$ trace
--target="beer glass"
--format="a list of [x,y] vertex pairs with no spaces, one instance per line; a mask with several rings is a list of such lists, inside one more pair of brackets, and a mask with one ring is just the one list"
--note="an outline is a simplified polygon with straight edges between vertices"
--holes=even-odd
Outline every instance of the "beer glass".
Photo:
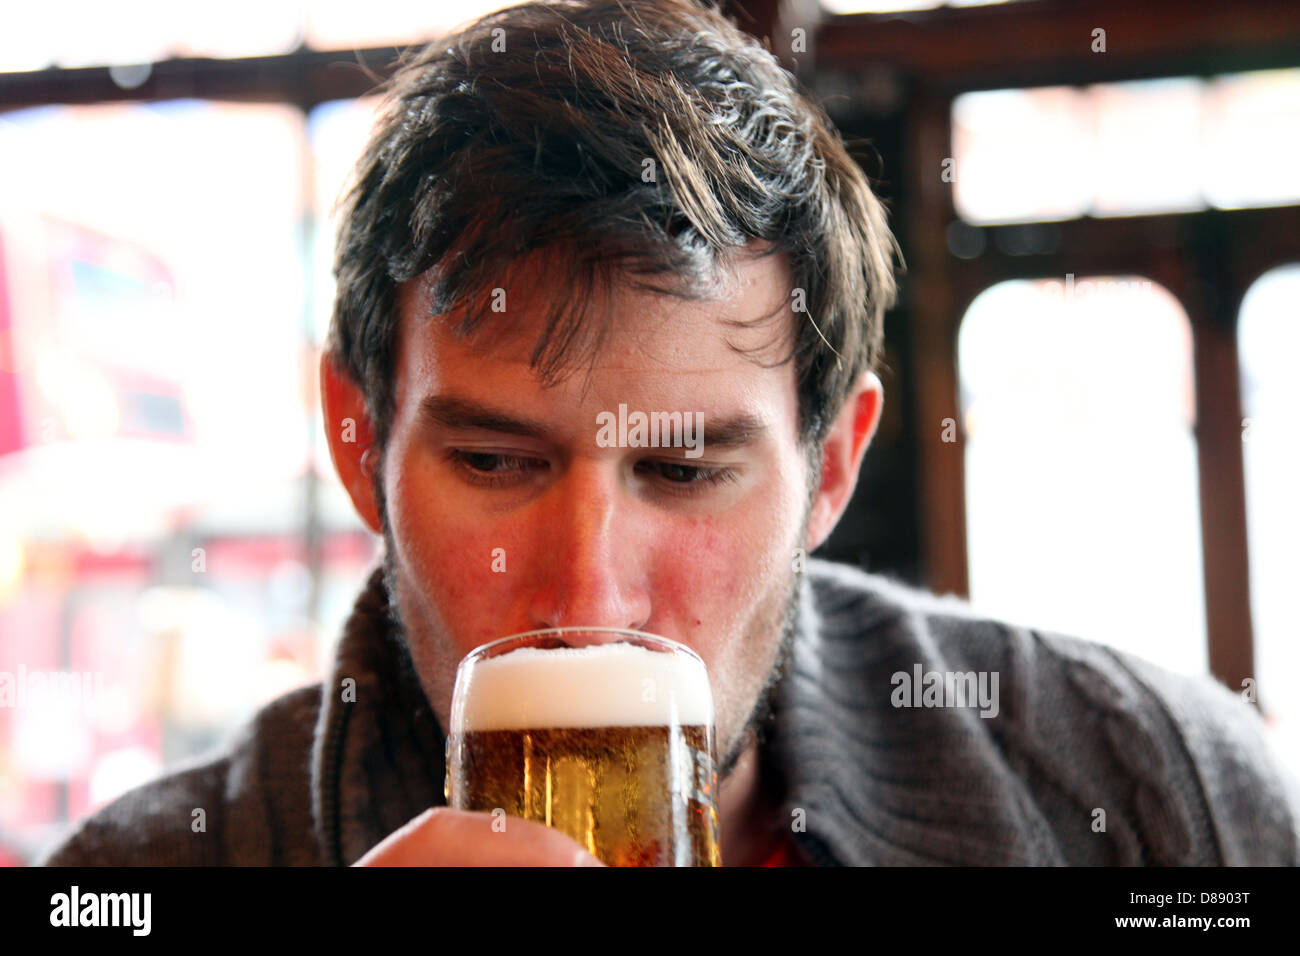
[[450,807],[496,813],[503,827],[508,815],[538,821],[567,833],[608,866],[720,866],[713,703],[704,662],[690,649],[669,639],[630,630],[606,628],[557,628],[517,634],[479,647],[460,662],[454,687],[447,751],[446,797]]

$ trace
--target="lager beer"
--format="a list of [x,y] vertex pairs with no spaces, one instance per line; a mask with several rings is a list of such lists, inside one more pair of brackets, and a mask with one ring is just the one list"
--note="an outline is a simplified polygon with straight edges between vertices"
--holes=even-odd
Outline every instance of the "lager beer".
[[468,656],[458,672],[448,744],[447,798],[450,806],[533,819],[563,831],[608,865],[720,866],[712,701],[704,663],[685,646],[636,632],[558,629],[494,642]]

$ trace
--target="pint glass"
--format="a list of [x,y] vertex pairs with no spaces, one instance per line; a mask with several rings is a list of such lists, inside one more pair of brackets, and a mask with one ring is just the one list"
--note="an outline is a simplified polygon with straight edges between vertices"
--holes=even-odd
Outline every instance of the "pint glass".
[[454,808],[497,813],[503,828],[509,815],[538,821],[567,833],[605,864],[620,866],[720,866],[716,796],[717,782],[712,698],[704,662],[687,647],[658,636],[622,629],[560,628],[518,634],[479,647],[460,663],[454,688],[447,751],[447,801]]

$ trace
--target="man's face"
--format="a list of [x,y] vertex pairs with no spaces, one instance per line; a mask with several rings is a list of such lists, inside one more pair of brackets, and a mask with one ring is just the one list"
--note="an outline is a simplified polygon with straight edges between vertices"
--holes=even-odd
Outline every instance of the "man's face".
[[[528,362],[549,297],[539,294],[545,271],[533,268],[507,289],[506,312],[492,314],[474,337],[457,341],[444,318],[429,318],[419,282],[403,287],[394,425],[377,475],[387,549],[385,563],[411,659],[440,724],[447,729],[456,664],[475,647],[513,633],[558,626],[613,626],[657,633],[689,646],[705,661],[711,681],[724,774],[747,742],[751,719],[774,671],[796,594],[793,551],[805,544],[810,474],[798,440],[795,371],[786,357],[793,315],[788,261],[781,255],[738,259],[725,299],[695,302],[619,287],[614,296],[615,322],[595,365],[546,388]],[[628,411],[702,413],[703,453],[691,458],[684,447],[604,447],[598,440],[602,412],[618,417],[620,404]],[[723,322],[769,317],[748,330]]]

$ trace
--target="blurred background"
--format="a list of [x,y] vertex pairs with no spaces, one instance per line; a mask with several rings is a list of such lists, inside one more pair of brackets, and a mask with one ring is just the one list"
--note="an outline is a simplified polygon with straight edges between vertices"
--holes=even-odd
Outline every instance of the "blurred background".
[[[1300,245],[1300,7],[1285,3],[1118,2],[874,3],[845,0],[741,0],[720,6],[773,49],[835,121],[888,203],[909,268],[887,327],[886,414],[849,513],[822,554],[910,583],[965,596],[988,614],[1105,642],[1186,674],[1209,674],[1261,707],[1279,756],[1300,774],[1300,629],[1288,593],[1299,579]],[[76,0],[0,11],[0,863],[23,865],[82,815],[212,747],[271,698],[321,678],[340,627],[379,554],[331,470],[318,404],[316,366],[332,303],[333,205],[374,120],[376,87],[398,56],[503,3],[269,0],[206,5]]]

